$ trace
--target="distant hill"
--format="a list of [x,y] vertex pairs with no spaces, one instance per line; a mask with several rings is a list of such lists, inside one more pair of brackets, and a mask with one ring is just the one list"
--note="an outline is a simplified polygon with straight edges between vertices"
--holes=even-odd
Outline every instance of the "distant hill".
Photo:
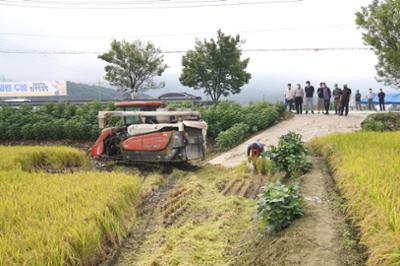
[[[66,101],[92,101],[96,100],[103,101],[115,101],[124,100],[123,93],[111,88],[101,87],[103,86],[90,85],[78,83],[67,81],[67,96],[55,96],[49,97],[45,96],[31,97],[22,97],[28,99],[32,102],[38,102]],[[15,97],[2,97],[1,99],[3,100],[17,98]],[[146,95],[139,95],[143,98],[150,98],[150,96]]]

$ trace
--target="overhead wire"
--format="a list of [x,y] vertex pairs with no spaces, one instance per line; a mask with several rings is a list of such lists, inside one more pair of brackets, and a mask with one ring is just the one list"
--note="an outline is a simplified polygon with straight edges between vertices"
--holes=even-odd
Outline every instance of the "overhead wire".
[[161,0],[137,1],[122,1],[118,0],[114,1],[52,1],[32,0],[28,1],[22,0],[24,1],[14,0],[0,0],[0,2],[16,4],[29,5],[49,5],[53,6],[62,5],[78,5],[76,6],[84,5],[88,6],[97,5],[161,5],[182,4],[186,4],[209,3],[219,3],[228,1],[230,0],[185,0],[181,1]]
[[[113,36],[99,35],[60,35],[38,34],[21,33],[5,32],[0,32],[0,37],[1,35],[8,36],[27,37],[44,38],[79,38],[83,39],[102,38],[140,38],[153,37],[157,38],[168,37],[181,37],[185,36],[208,35],[212,35],[216,32],[179,33],[152,34],[118,35]],[[347,27],[354,26],[353,24],[337,24],[335,25],[330,25],[308,26],[286,27],[264,29],[248,30],[243,30],[235,31],[235,33],[240,34],[252,33],[275,32],[279,31],[302,30],[322,29],[333,28]],[[230,31],[226,31],[229,33]]]
[[[242,49],[243,52],[312,52],[335,51],[368,51],[372,49],[365,47],[313,47],[309,48],[260,48],[246,49]],[[68,50],[39,50],[17,49],[0,49],[0,53],[7,54],[29,54],[52,55],[87,55],[94,54],[96,55],[104,53],[103,51],[90,51]],[[188,50],[166,50],[161,53],[168,54],[179,54],[186,53]]]
[[0,0],[0,5],[5,6],[15,7],[32,8],[57,9],[82,9],[80,10],[89,9],[91,10],[96,9],[100,10],[123,9],[169,9],[192,8],[217,7],[240,6],[273,4],[286,3],[292,3],[301,2],[305,0],[274,0],[264,1],[242,2],[227,2],[212,4],[199,4],[195,3],[191,5],[186,4],[182,5],[157,6],[157,4],[149,5],[143,4],[143,6],[134,6],[130,5],[122,6],[105,6],[89,4],[86,6],[72,6],[49,5],[43,5],[22,1],[24,2],[11,2],[11,0]]

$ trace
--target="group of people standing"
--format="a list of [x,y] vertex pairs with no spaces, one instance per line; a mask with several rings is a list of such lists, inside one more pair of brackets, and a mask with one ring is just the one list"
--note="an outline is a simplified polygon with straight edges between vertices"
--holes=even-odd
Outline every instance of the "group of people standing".
[[[384,111],[386,110],[385,103],[385,96],[386,96],[382,89],[379,90],[381,91],[377,94],[379,102],[379,107],[380,111]],[[367,95],[368,103],[368,110],[373,111],[371,110],[375,110],[375,108],[373,104],[373,99],[375,98],[375,94],[372,89],[371,87]],[[357,106],[357,98],[356,100],[356,108]]]
[[329,114],[331,100],[333,97],[333,101],[335,110],[335,114],[339,115],[343,115],[347,116],[349,111],[349,104],[352,91],[345,83],[342,90],[336,83],[333,91],[327,86],[325,82],[321,82],[319,87],[316,91],[313,85],[308,80],[303,90],[301,84],[297,84],[296,89],[292,89],[290,82],[285,91],[285,101],[289,111],[292,111],[295,107],[297,114],[301,114],[303,111],[303,102],[305,97],[305,113],[308,114],[309,110],[313,115],[314,111],[314,95],[316,94],[318,98],[317,105],[317,109],[318,113],[323,113],[327,115]]

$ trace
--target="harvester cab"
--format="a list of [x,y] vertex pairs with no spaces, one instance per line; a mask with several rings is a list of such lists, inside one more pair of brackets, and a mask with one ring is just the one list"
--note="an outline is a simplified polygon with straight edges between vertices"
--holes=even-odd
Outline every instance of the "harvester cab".
[[[162,102],[154,101],[133,101],[129,102],[118,102],[114,105],[120,110],[112,111],[100,111],[98,115],[99,127],[103,129],[95,144],[91,148],[90,153],[92,157],[135,163],[138,162],[182,162],[199,158],[204,158],[205,152],[207,124],[201,120],[201,116],[200,112],[187,109],[164,109],[160,108]],[[112,127],[106,128],[107,120],[112,117],[119,117],[123,119],[124,126],[120,127]]]

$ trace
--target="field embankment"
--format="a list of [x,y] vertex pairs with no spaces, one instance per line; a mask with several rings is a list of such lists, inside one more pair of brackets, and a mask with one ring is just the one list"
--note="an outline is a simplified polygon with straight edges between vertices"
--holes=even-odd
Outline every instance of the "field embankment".
[[399,159],[400,149],[400,132],[377,133],[371,132],[358,132],[349,134],[338,134],[317,138],[311,142],[311,146],[326,159],[331,169],[338,187],[348,202],[348,215],[359,227],[361,235],[361,242],[369,248],[369,254],[368,265],[400,265],[400,191],[399,187],[400,177],[400,163]]
[[125,235],[135,215],[134,208],[139,196],[140,183],[137,177],[117,172],[111,173],[105,173],[90,171],[78,171],[61,174],[51,174],[44,171],[50,169],[63,169],[83,167],[87,166],[88,162],[84,152],[66,147],[0,147],[0,151],[4,155],[0,160],[0,192],[1,196],[0,209],[0,261],[6,265],[56,265],[75,264],[84,265],[93,264],[108,252],[109,248],[117,245]]

